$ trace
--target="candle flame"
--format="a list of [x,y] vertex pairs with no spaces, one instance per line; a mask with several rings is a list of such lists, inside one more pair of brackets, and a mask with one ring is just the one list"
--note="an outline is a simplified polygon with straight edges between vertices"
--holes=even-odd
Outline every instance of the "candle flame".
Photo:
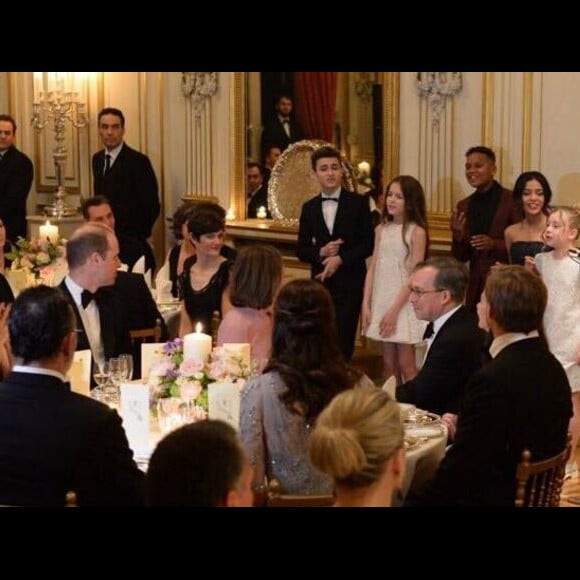
[[199,322],[198,322],[195,327],[196,333],[201,333],[202,329],[202,324]]
[[51,225],[49,219],[47,219],[45,223],[46,226],[50,226]]

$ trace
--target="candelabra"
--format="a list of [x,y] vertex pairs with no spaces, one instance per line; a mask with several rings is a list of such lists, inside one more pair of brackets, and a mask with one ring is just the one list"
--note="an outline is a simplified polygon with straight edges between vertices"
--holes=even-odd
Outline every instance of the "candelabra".
[[45,207],[44,211],[49,215],[56,217],[62,217],[76,215],[77,210],[65,202],[67,194],[64,184],[64,178],[65,164],[68,153],[65,143],[65,133],[66,123],[70,122],[74,128],[84,128],[88,122],[85,109],[85,104],[79,101],[78,93],[64,90],[62,78],[56,78],[54,90],[46,91],[39,91],[33,104],[32,126],[38,131],[42,131],[52,118],[56,145],[53,151],[57,183],[57,189],[54,203]]

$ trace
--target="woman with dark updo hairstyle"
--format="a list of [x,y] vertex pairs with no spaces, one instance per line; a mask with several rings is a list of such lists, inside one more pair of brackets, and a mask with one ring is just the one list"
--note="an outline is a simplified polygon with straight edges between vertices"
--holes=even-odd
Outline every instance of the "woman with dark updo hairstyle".
[[272,353],[262,375],[250,380],[244,387],[241,394],[240,433],[254,469],[254,489],[259,497],[265,479],[277,478],[284,494],[311,494],[330,493],[333,488],[333,479],[314,468],[308,458],[308,441],[310,432],[319,414],[337,394],[359,384],[373,385],[369,378],[346,365],[338,344],[334,306],[328,290],[318,281],[307,279],[294,279],[282,287],[275,301],[272,341]]

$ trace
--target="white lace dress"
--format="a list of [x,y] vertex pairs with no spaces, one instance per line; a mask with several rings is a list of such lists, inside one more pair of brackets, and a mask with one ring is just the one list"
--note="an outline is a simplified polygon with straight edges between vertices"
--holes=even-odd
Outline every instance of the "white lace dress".
[[[410,303],[406,303],[399,313],[395,332],[387,337],[381,337],[379,327],[381,320],[402,288],[407,285],[410,272],[409,256],[407,258],[407,249],[402,240],[402,224],[388,223],[380,226],[380,231],[377,245],[371,302],[371,321],[365,335],[377,341],[408,344],[420,343],[426,326],[426,322],[418,320]],[[410,248],[412,235],[415,225],[411,224],[406,233],[406,241]]]
[[552,252],[535,255],[536,265],[548,290],[548,302],[544,317],[544,327],[550,350],[564,367],[569,380],[572,392],[580,392],[580,366],[575,363],[575,356],[580,346],[580,265],[568,257],[557,259]]

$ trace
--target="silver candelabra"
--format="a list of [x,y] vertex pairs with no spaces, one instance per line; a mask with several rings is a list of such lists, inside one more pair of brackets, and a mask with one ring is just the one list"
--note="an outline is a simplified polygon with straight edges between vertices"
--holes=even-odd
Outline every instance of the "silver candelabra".
[[55,90],[46,92],[39,92],[37,99],[33,104],[32,126],[39,131],[43,130],[52,119],[54,123],[54,129],[56,145],[53,151],[57,183],[57,189],[54,203],[45,207],[45,211],[49,216],[62,217],[76,215],[77,210],[65,201],[67,194],[64,184],[64,178],[65,164],[68,153],[65,143],[65,132],[66,122],[70,122],[74,128],[84,128],[88,122],[84,104],[78,99],[78,93],[70,91],[66,92],[62,90],[62,82]]

